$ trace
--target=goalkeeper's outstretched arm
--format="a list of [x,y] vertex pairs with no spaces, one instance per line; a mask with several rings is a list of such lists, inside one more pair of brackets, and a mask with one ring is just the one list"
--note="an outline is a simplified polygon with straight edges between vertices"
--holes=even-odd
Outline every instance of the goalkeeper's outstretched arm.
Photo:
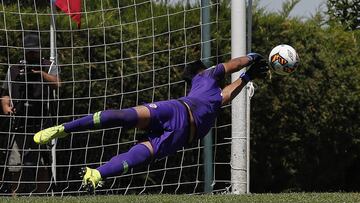
[[239,94],[243,88],[247,83],[248,82],[240,78],[238,79],[224,88],[222,91],[223,98],[222,101],[222,105],[223,105],[227,104]]
[[223,63],[225,69],[225,73],[227,74],[231,74],[240,70],[245,67],[250,63],[250,59],[246,56],[241,56],[243,57],[238,57],[230,60],[227,62]]
[[232,59],[224,63],[223,64],[225,69],[225,73],[228,74],[230,74],[238,71],[245,67],[246,67],[255,63],[259,63],[260,61],[265,60],[260,54],[254,53],[249,53],[248,55],[235,58]]
[[222,97],[223,95],[222,103],[223,105],[228,103],[238,95],[246,84],[251,80],[256,79],[261,79],[265,78],[269,70],[267,61],[260,55],[256,53],[251,53],[246,56],[235,58],[225,63],[224,62],[225,73],[230,74],[240,70],[245,67],[249,66],[248,70],[242,73],[238,79],[229,85],[225,87],[222,91]]

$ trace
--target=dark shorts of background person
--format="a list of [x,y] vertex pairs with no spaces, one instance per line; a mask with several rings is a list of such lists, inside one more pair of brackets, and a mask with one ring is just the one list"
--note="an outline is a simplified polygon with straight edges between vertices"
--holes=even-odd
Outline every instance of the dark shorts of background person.
[[[24,167],[24,165],[26,169],[35,169],[38,167],[50,168],[51,164],[51,149],[46,145],[37,145],[33,141],[32,137],[34,133],[38,131],[41,127],[39,124],[41,123],[41,119],[28,119],[26,125],[22,123],[13,127],[10,137],[10,149],[8,159],[8,165],[9,172],[20,172]],[[46,126],[50,126],[47,123]]]

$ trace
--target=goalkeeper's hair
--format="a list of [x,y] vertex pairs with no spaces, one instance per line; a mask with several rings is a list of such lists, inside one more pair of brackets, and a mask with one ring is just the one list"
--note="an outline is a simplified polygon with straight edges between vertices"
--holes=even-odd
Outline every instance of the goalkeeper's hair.
[[182,78],[186,81],[188,85],[191,85],[191,82],[194,76],[203,70],[207,69],[206,68],[206,67],[202,61],[201,60],[197,60],[197,61],[190,63],[186,65],[182,74]]

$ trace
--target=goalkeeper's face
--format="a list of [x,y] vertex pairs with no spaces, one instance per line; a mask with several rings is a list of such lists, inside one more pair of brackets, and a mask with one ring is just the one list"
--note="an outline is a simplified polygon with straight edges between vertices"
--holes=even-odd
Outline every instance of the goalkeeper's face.
[[197,69],[195,69],[190,71],[185,69],[185,71],[183,73],[182,77],[187,83],[191,84],[192,79],[199,73],[204,70],[206,69],[199,68]]
[[202,71],[206,69],[206,66],[199,60],[185,66],[184,70],[182,74],[182,78],[188,83],[191,84],[193,77]]

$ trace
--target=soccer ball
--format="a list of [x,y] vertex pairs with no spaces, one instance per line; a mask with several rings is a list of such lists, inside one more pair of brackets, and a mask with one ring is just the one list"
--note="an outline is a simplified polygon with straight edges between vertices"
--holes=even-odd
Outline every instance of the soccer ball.
[[277,74],[282,75],[288,75],[296,70],[299,64],[299,57],[295,49],[292,47],[288,45],[283,44],[277,46],[273,48],[269,55],[269,61],[270,69]]

